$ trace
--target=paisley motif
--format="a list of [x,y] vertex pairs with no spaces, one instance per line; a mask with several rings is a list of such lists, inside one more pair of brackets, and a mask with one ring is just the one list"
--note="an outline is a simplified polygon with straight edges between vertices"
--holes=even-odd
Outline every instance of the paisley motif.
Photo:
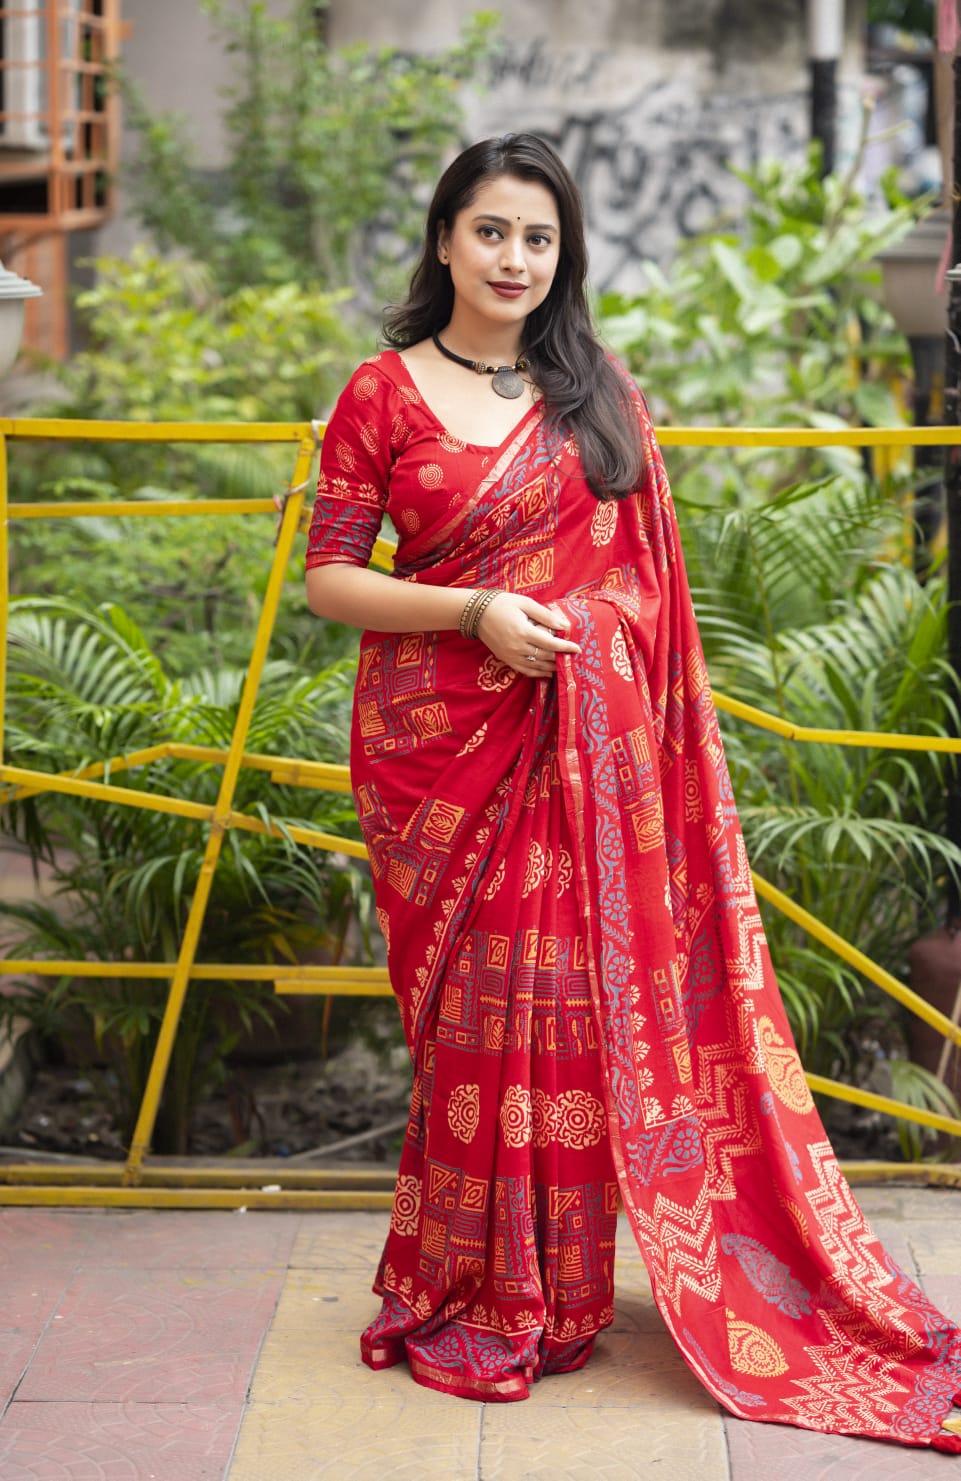
[[761,1328],[737,1317],[729,1308],[726,1312],[729,1352],[732,1366],[737,1372],[754,1377],[773,1378],[788,1371],[788,1365],[781,1349],[775,1340]]
[[623,679],[628,682],[632,682],[634,675],[623,632],[619,627],[613,635],[611,649],[611,661],[615,672]]
[[592,517],[590,530],[592,543],[596,548],[610,543],[614,536],[617,526],[617,504],[613,501],[598,502]]
[[810,1314],[812,1309],[812,1297],[802,1283],[792,1276],[789,1267],[778,1259],[760,1242],[747,1236],[728,1233],[721,1237],[722,1252],[734,1255],[751,1285],[765,1301],[775,1306],[786,1315],[794,1319]]
[[797,1053],[776,1030],[771,1020],[762,1016],[757,1023],[765,1064],[772,1088],[780,1101],[789,1109],[800,1115],[805,1115],[815,1108]]

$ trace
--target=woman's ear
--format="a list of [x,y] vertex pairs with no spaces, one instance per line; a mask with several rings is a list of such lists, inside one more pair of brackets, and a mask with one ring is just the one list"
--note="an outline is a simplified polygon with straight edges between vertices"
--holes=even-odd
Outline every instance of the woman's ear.
[[449,235],[445,222],[440,222],[438,226],[437,247],[437,253],[438,259],[443,265],[447,265],[449,261],[448,239]]

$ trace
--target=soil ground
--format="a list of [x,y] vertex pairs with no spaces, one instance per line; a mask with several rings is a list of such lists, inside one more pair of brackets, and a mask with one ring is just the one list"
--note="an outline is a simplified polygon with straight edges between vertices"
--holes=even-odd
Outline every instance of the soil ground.
[[[224,1086],[196,1106],[191,1125],[189,1155],[209,1157],[218,1155],[287,1157],[349,1141],[364,1133],[376,1133],[335,1152],[345,1160],[392,1161],[398,1154],[410,1093],[410,1070],[404,1046],[380,1053],[359,1039],[328,1059],[303,1059],[274,1064],[246,1064],[229,1067]],[[32,1153],[51,1153],[121,1159],[125,1156],[124,1142],[110,1115],[107,1088],[96,1072],[86,1073],[73,1066],[45,1064],[38,1068],[16,1124],[6,1133],[5,1144]]]
[[[404,1046],[374,1047],[359,1038],[329,1057],[230,1066],[224,1086],[196,1106],[191,1125],[190,1156],[293,1157],[324,1148],[343,1161],[397,1162],[410,1093],[411,1075]],[[9,1146],[31,1153],[48,1153],[123,1159],[125,1144],[110,1116],[102,1080],[73,1066],[40,1065],[17,1122],[2,1140]],[[820,1108],[835,1149],[841,1159],[895,1161],[904,1160],[896,1131],[888,1119],[849,1104],[824,1102]]]

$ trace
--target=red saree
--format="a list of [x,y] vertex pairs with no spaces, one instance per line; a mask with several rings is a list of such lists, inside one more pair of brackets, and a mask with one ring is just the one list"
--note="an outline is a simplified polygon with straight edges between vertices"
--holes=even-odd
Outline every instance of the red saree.
[[637,403],[649,451],[647,483],[631,500],[599,504],[585,485],[575,445],[548,431],[535,408],[500,449],[471,448],[448,436],[424,404],[392,351],[359,368],[329,425],[307,563],[366,559],[385,509],[399,531],[398,578],[448,586],[503,586],[564,607],[582,652],[559,663],[557,683],[524,679],[459,634],[363,635],[355,705],[351,768],[392,976],[414,1065],[414,1091],[389,1235],[375,1285],[383,1310],[361,1338],[364,1360],[377,1369],[406,1359],[417,1382],[472,1399],[522,1400],[532,1379],[581,1366],[612,1315],[615,1218],[620,1197],[648,1267],[659,1310],[687,1363],[721,1404],[738,1416],[961,1452],[961,1437],[939,1428],[961,1390],[961,1332],[929,1303],[871,1234],[839,1170],[805,1084],[767,955],[680,554],[669,489],[643,403]]

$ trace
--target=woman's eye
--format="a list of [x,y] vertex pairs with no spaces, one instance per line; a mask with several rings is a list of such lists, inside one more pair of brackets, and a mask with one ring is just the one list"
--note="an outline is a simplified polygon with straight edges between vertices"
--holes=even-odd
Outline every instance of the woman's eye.
[[529,240],[532,245],[539,247],[546,247],[550,246],[551,240],[548,236],[541,234],[533,234]]
[[500,235],[496,228],[489,226],[484,226],[479,229],[479,233],[483,239],[487,240],[498,239]]

